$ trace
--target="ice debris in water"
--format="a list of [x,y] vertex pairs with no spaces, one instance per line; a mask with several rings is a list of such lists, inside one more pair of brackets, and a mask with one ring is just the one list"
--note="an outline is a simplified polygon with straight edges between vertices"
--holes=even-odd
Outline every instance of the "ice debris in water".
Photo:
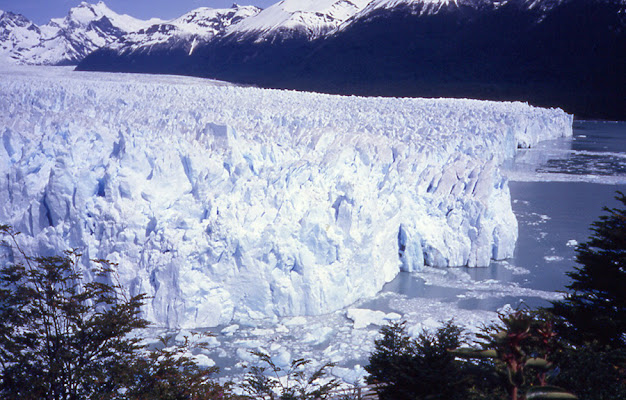
[[256,319],[328,313],[375,294],[401,270],[416,271],[425,266],[484,266],[512,255],[517,235],[517,223],[511,208],[509,190],[498,166],[519,147],[528,147],[540,140],[572,135],[572,117],[559,110],[534,108],[522,103],[502,103],[457,99],[363,98],[238,87],[193,78],[70,72],[66,69],[28,68],[0,72],[0,187],[0,220],[21,230],[25,248],[37,254],[52,254],[71,247],[80,250],[86,259],[105,258],[117,263],[117,279],[132,293],[146,292],[151,297],[144,316],[163,327],[207,327],[236,322],[249,324]]

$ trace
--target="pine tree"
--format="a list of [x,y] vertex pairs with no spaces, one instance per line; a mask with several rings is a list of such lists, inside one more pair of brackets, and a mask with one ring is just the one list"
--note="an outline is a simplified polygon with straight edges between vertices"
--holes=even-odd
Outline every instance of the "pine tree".
[[[579,344],[596,342],[601,345],[616,347],[626,347],[626,209],[604,207],[604,211],[608,213],[592,224],[592,235],[587,242],[579,245],[576,250],[577,254],[576,260],[580,265],[567,274],[574,280],[568,287],[569,292],[563,301],[554,302],[550,311],[561,319],[560,334],[575,344]],[[616,199],[626,206],[626,196],[619,191]]]

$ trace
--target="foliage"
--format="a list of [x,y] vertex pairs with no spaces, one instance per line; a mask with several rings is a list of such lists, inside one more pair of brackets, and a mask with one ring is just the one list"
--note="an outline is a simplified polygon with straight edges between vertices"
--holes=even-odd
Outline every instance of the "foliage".
[[228,396],[227,389],[213,382],[210,377],[217,371],[217,367],[209,368],[199,367],[192,359],[185,355],[185,348],[167,348],[150,352],[147,357],[138,358],[130,369],[122,372],[126,373],[127,388],[124,392],[124,398],[142,400],[150,400],[154,399],[165,400],[189,400],[222,399]]
[[548,375],[555,371],[552,357],[557,347],[556,335],[551,320],[541,313],[519,310],[511,313],[499,315],[499,323],[486,327],[479,337],[482,341],[482,349],[464,348],[454,350],[450,353],[463,358],[490,359],[494,361],[494,366],[502,381],[511,400],[516,400],[520,398],[535,399],[555,398],[560,399],[576,399],[577,397],[560,388],[547,385]]
[[134,355],[140,348],[139,339],[127,336],[134,329],[145,327],[148,323],[139,316],[139,309],[145,299],[144,295],[125,297],[119,286],[105,283],[112,266],[105,261],[98,260],[93,269],[97,279],[88,283],[83,283],[82,275],[77,268],[78,253],[70,251],[61,256],[47,257],[30,257],[21,252],[15,239],[16,235],[8,226],[0,226],[0,232],[14,241],[13,245],[21,254],[24,262],[10,263],[0,268],[0,363],[0,393],[3,398],[64,399],[98,398],[99,394],[114,392],[118,385],[114,372],[131,363]]
[[369,363],[365,368],[369,374],[368,383],[380,384],[378,391],[380,399],[444,399],[449,400],[470,398],[470,392],[479,381],[473,379],[481,366],[457,361],[448,350],[458,348],[461,343],[461,329],[450,321],[433,334],[424,331],[414,340],[406,332],[405,322],[393,322],[381,329],[382,338],[375,340],[375,350],[369,359]]
[[275,364],[269,355],[258,351],[251,352],[260,359],[266,366],[262,367],[255,366],[251,367],[242,387],[244,391],[253,397],[274,400],[297,400],[320,399],[328,399],[332,391],[340,385],[336,379],[328,379],[326,370],[334,365],[329,363],[323,365],[308,376],[305,367],[312,361],[301,359],[293,360],[288,369],[284,370]]
[[626,399],[626,349],[610,349],[592,344],[575,348],[569,347],[555,353],[555,363],[561,366],[559,373],[553,379],[553,383],[560,386],[566,387],[574,392],[581,398],[587,400],[603,400]]
[[[619,348],[626,348],[626,275],[626,209],[610,208],[604,207],[606,215],[600,216],[599,220],[592,224],[592,235],[588,241],[578,246],[576,259],[580,266],[575,267],[574,271],[567,273],[574,281],[567,287],[570,291],[564,300],[555,302],[550,310],[562,322],[556,327],[563,337],[574,344],[581,345],[594,342]],[[619,191],[616,199],[626,206],[626,196]]]
[[225,388],[210,381],[209,377],[216,369],[203,369],[186,356],[183,349],[168,349],[147,351],[134,331],[147,326],[147,321],[140,317],[140,308],[146,299],[146,295],[127,296],[119,285],[107,284],[113,273],[111,263],[103,260],[92,260],[93,280],[85,283],[79,269],[80,254],[70,250],[61,256],[45,257],[29,257],[22,251],[16,239],[17,234],[8,226],[0,224],[0,234],[7,238],[15,256],[21,258],[22,262],[5,262],[0,268],[0,399],[33,399],[75,400],[79,399],[180,400],[222,399],[228,397]]

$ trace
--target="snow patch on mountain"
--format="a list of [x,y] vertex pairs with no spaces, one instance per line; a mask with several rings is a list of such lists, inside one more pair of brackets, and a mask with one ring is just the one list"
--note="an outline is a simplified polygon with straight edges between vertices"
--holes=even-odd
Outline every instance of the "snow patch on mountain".
[[21,64],[51,65],[66,64],[75,64],[96,49],[103,47],[113,42],[125,34],[144,28],[159,22],[159,18],[144,21],[126,15],[118,14],[108,8],[104,2],[93,4],[83,2],[76,7],[72,8],[64,18],[52,19],[48,24],[38,27],[27,20],[29,24],[10,31],[12,46],[6,45],[7,39],[0,37],[0,44],[4,51],[8,52],[8,59]]
[[15,54],[20,52],[39,43],[41,36],[41,31],[35,24],[22,15],[0,10],[0,62],[15,62]]
[[252,6],[242,6],[234,5],[228,9],[213,9],[204,7],[193,10],[176,19],[153,25],[145,29],[141,29],[126,35],[118,41],[111,44],[109,48],[124,52],[132,52],[142,49],[148,51],[154,46],[167,44],[174,45],[181,43],[189,47],[190,54],[198,43],[209,40],[217,35],[222,34],[230,27],[239,23],[243,20],[259,13],[262,9]]
[[373,0],[283,0],[265,9],[255,16],[245,20],[228,31],[228,35],[237,37],[256,36],[257,42],[278,36],[285,38],[296,36],[303,36],[311,40],[320,37],[334,29],[368,5]]
[[378,10],[393,10],[402,7],[411,11],[419,15],[432,15],[447,11],[463,8],[483,9],[494,10],[507,5],[513,4],[517,4],[521,9],[536,10],[546,13],[562,3],[565,0],[372,0],[369,4],[356,14],[352,20],[345,22],[349,25],[354,20],[360,19]]
[[518,145],[533,145],[540,140],[572,135],[572,117],[559,110],[538,109],[521,103],[500,103],[469,100],[365,98],[236,87],[193,78],[108,74],[71,72],[64,68],[30,68],[0,71],[0,136],[0,220],[21,230],[25,248],[41,255],[76,247],[87,259],[105,258],[117,263],[117,279],[133,293],[147,292],[151,299],[144,316],[163,326],[200,327],[267,317],[324,314],[375,294],[401,270],[418,271],[424,266],[487,265],[491,259],[511,257],[517,236],[517,224],[511,208],[508,186],[498,167],[505,158],[513,156]]

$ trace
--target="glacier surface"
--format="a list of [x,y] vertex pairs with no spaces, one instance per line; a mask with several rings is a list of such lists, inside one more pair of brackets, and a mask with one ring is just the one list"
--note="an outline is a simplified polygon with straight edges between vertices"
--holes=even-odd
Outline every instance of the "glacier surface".
[[27,250],[47,254],[74,247],[84,254],[83,260],[103,257],[119,264],[116,278],[134,294],[144,292],[152,296],[144,316],[160,326],[194,328],[269,317],[325,314],[375,294],[401,270],[418,271],[424,266],[486,266],[491,260],[511,257],[517,236],[517,222],[512,212],[507,182],[499,166],[520,147],[534,146],[538,141],[572,135],[572,117],[559,110],[534,108],[522,103],[502,103],[456,99],[361,98],[241,87],[195,78],[75,72],[57,67],[4,68],[0,73],[0,221],[16,227]]

